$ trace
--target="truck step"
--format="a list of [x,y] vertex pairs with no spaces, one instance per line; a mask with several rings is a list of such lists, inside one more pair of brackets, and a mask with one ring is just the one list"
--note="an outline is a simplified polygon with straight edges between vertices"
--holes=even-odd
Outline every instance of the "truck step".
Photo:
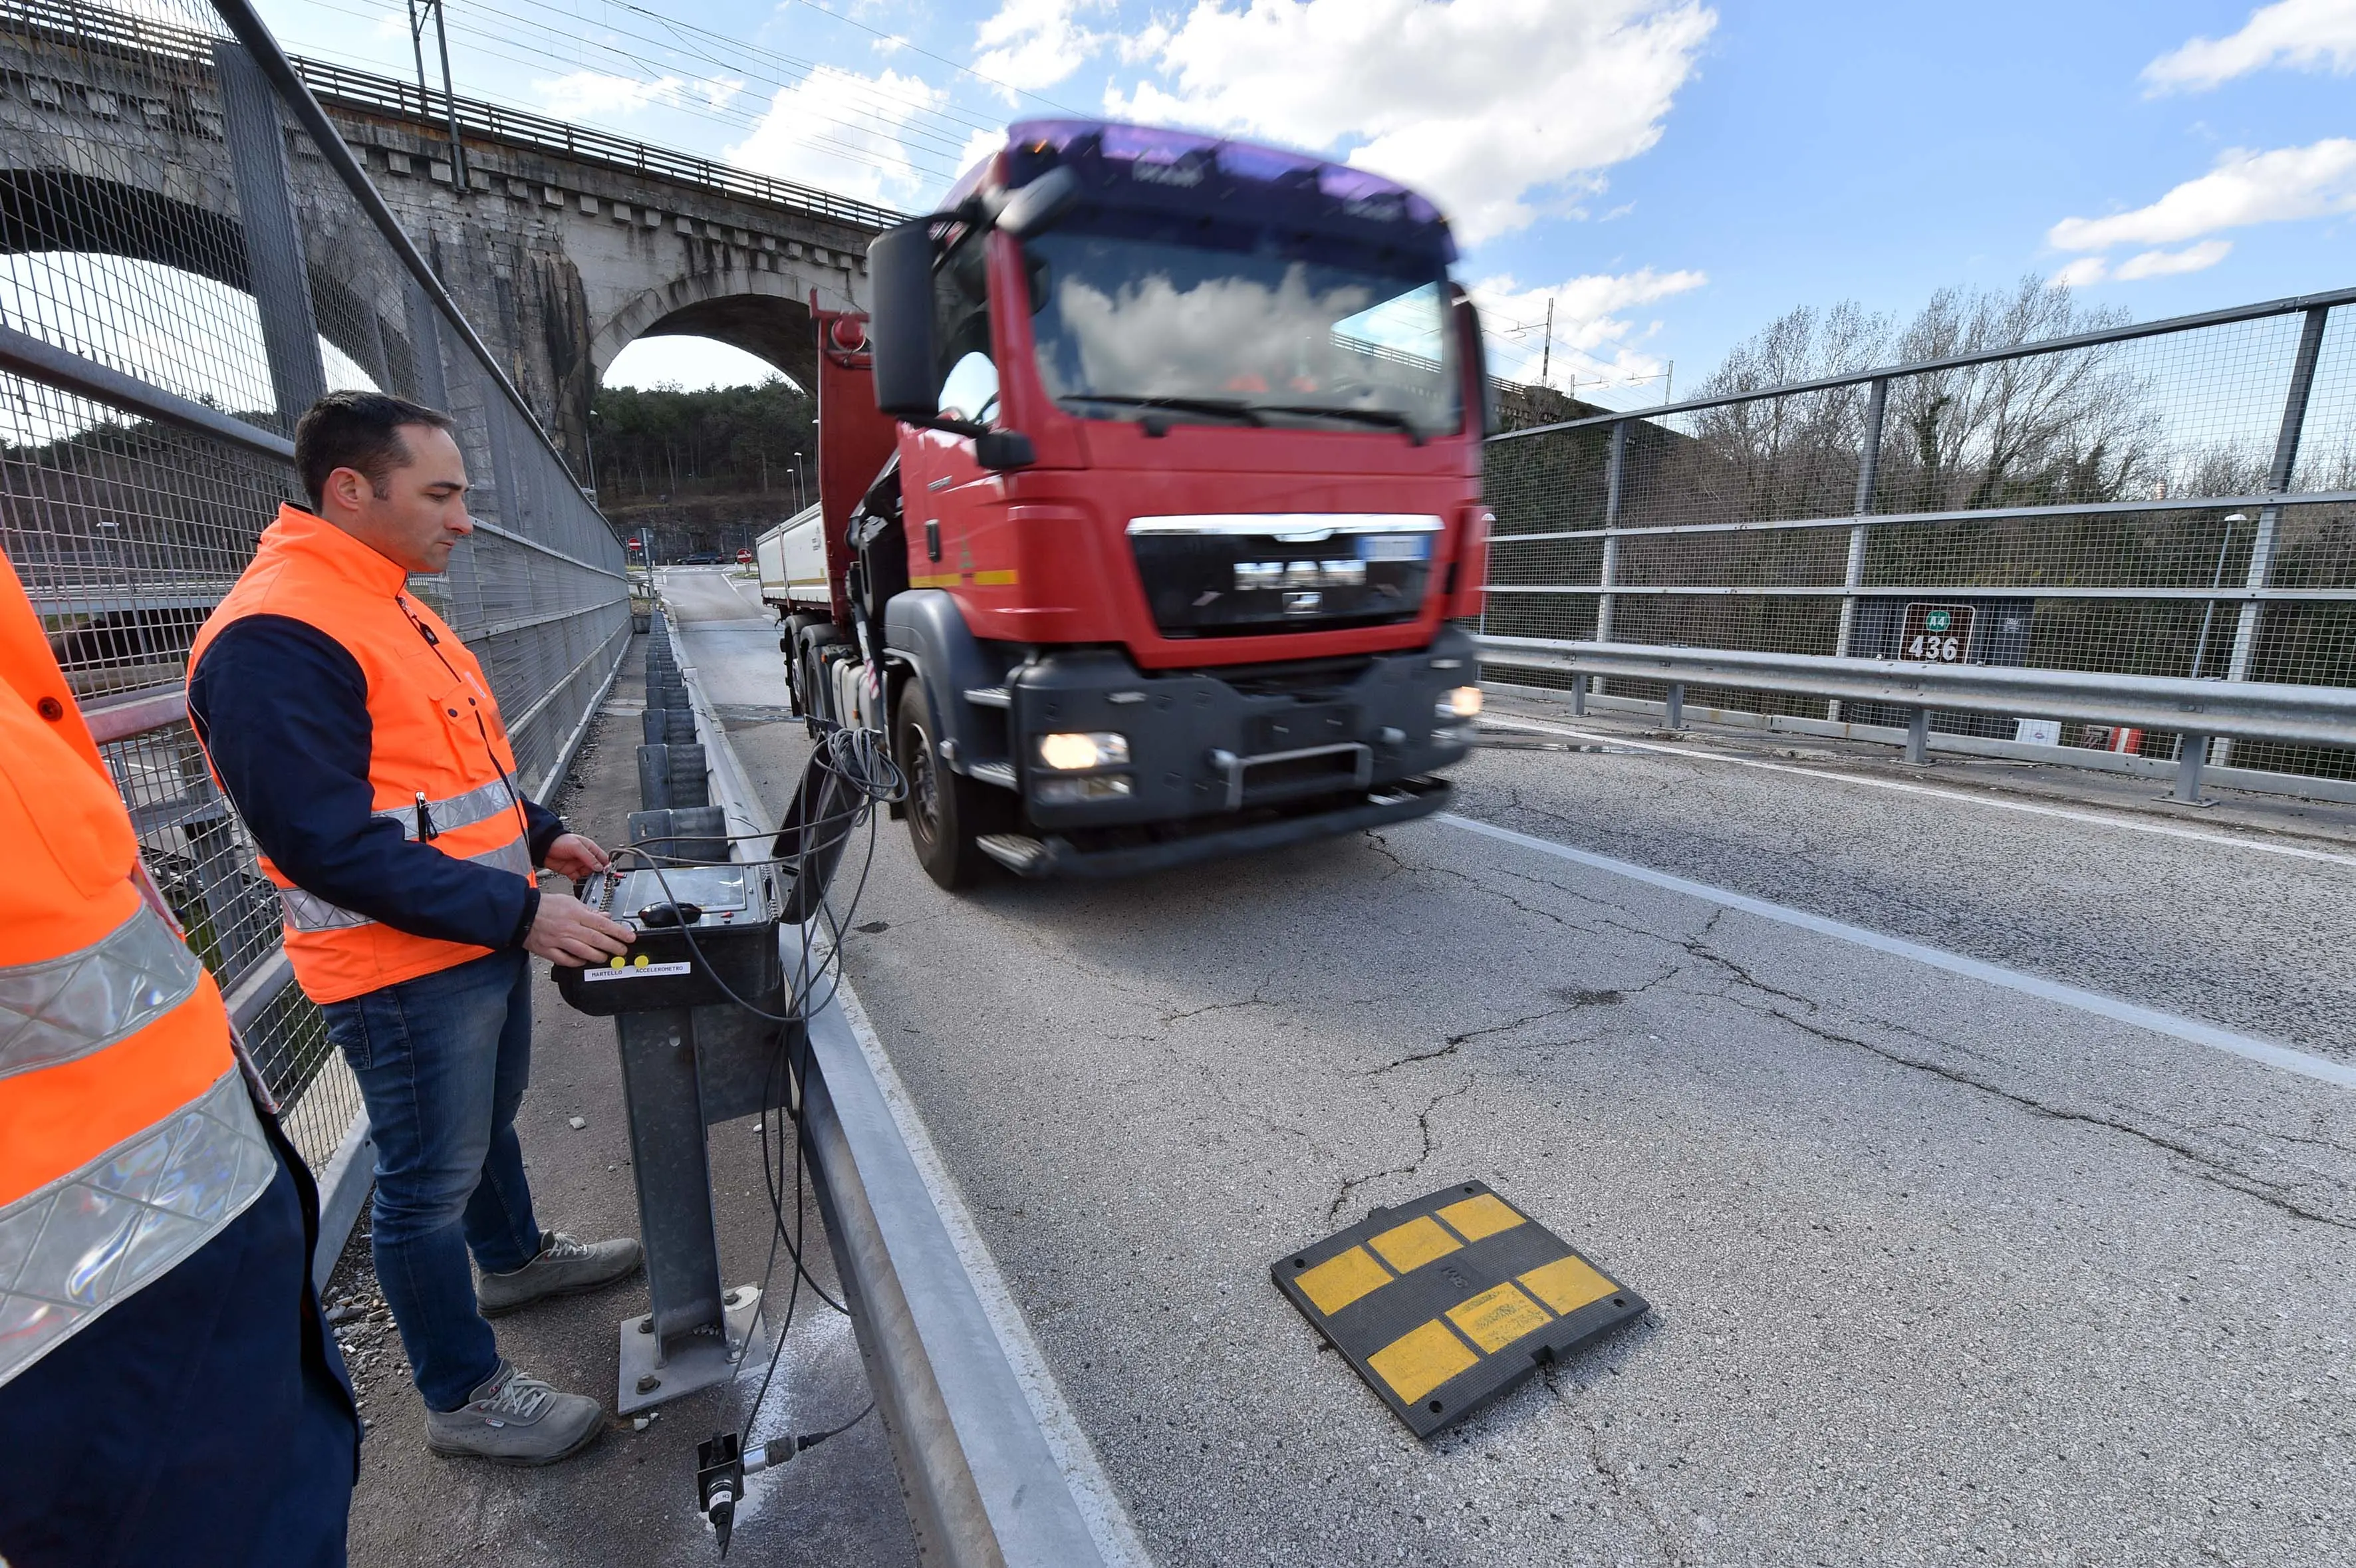
[[1017,779],[1012,764],[1004,762],[983,762],[971,765],[968,770],[969,776],[978,780],[1011,790],[1017,789]]
[[1001,685],[989,687],[967,689],[964,693],[965,700],[974,705],[1004,710],[1011,708],[1011,697],[1007,687]]
[[1018,875],[1027,874],[1045,854],[1045,847],[1038,839],[1009,832],[979,836],[975,842],[977,848]]

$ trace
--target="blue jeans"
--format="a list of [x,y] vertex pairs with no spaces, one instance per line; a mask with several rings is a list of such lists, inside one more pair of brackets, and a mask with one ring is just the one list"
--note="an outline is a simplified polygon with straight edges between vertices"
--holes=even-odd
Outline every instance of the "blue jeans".
[[531,1262],[542,1246],[512,1121],[529,1080],[531,1027],[530,979],[525,953],[501,951],[324,1007],[327,1032],[353,1069],[369,1115],[376,1151],[372,1221],[374,1266],[423,1397],[432,1410],[455,1411],[497,1371],[499,1360],[491,1330],[478,1312],[467,1254],[487,1273],[509,1273]]

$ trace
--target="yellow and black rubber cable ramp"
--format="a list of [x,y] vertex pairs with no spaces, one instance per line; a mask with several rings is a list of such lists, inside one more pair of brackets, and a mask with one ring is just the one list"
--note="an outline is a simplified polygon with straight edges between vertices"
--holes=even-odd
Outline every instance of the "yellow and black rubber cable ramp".
[[1648,1310],[1648,1304],[1481,1182],[1456,1185],[1394,1208],[1376,1209],[1357,1225],[1278,1261],[1270,1271],[1276,1284],[1419,1438],[1429,1438],[1601,1334],[1625,1325]]

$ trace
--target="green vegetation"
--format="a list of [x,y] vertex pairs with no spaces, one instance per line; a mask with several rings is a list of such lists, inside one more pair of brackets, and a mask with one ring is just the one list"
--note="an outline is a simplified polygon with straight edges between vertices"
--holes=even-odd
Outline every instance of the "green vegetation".
[[596,487],[605,507],[692,497],[766,494],[780,499],[781,510],[791,510],[798,470],[802,493],[815,496],[815,402],[781,378],[759,385],[687,392],[669,387],[648,390],[611,387],[599,390],[594,401],[591,418]]

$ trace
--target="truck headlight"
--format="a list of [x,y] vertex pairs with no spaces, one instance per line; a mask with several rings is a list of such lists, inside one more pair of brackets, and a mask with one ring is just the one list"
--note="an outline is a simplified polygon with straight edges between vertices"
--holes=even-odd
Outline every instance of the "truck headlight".
[[1056,771],[1079,771],[1125,764],[1130,761],[1129,741],[1124,735],[1107,732],[1068,732],[1049,734],[1040,736],[1036,751],[1041,765]]
[[1469,685],[1451,689],[1441,695],[1436,705],[1436,716],[1444,720],[1470,720],[1478,717],[1483,710],[1483,691],[1477,686]]

